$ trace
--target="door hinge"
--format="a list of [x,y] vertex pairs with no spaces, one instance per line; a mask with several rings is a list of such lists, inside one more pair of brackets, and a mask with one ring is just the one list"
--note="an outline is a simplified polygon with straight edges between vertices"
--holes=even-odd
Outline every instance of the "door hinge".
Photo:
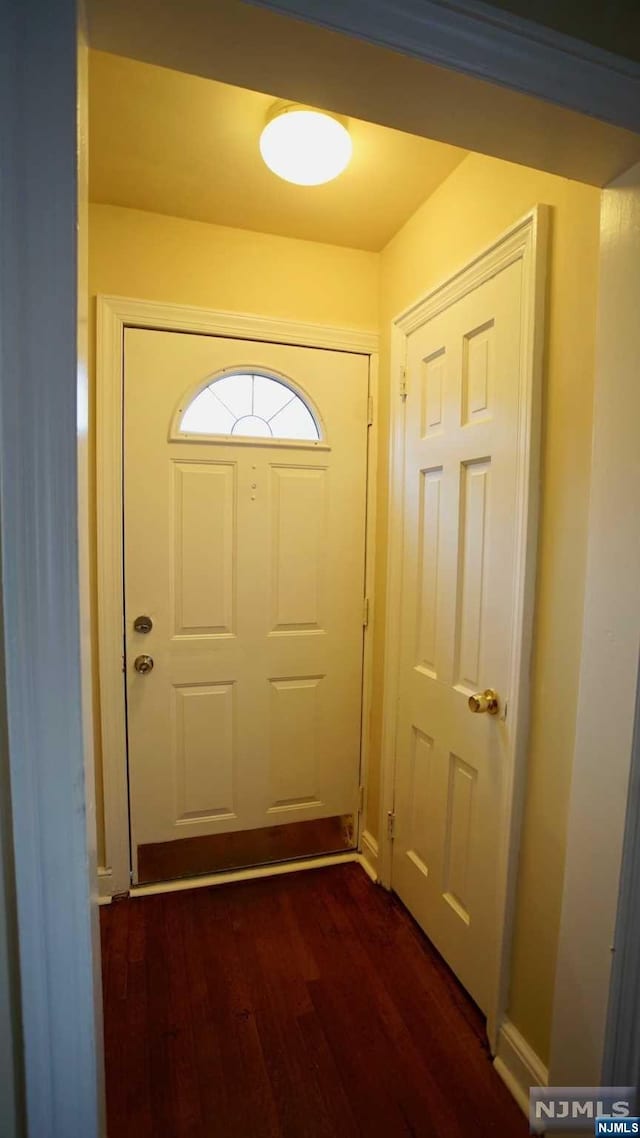
[[390,840],[394,840],[395,836],[395,824],[396,816],[394,811],[388,811],[387,816],[387,835]]
[[369,598],[365,596],[363,603],[363,615],[362,622],[364,628],[367,628],[369,623]]
[[373,396],[369,394],[368,398],[367,409],[367,425],[370,426],[373,424],[374,416],[374,405]]
[[358,806],[358,811],[361,815],[364,811],[365,791],[364,784],[359,787]]
[[400,398],[404,400],[407,398],[408,391],[407,384],[407,368],[403,365],[400,369]]

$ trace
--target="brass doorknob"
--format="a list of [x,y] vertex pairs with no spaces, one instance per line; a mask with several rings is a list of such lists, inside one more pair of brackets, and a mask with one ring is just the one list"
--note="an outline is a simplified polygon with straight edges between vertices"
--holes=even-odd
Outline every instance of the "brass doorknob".
[[154,659],[149,655],[139,655],[134,662],[134,669],[139,673],[143,675],[150,673],[153,669],[154,665]]
[[487,713],[491,715],[497,715],[499,710],[499,705],[497,693],[492,689],[487,689],[483,692],[476,693],[468,698],[468,703],[469,709],[474,713]]

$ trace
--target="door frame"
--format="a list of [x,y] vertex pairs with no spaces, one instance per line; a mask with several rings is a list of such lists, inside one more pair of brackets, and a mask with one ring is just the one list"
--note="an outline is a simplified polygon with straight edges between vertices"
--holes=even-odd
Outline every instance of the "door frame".
[[[361,785],[365,787],[370,746],[369,727],[372,692],[374,625],[374,561],[376,514],[376,484],[377,432],[378,334],[370,331],[294,322],[258,316],[102,295],[97,297],[96,414],[97,580],[98,654],[100,717],[104,795],[105,864],[98,868],[100,898],[104,901],[131,890],[131,864],[123,644],[124,610],[123,529],[123,431],[124,337],[126,328],[155,329],[328,349],[363,355],[369,358],[369,388],[373,408],[368,434],[367,462],[365,596],[369,601],[369,616],[364,632],[361,762]],[[359,843],[366,826],[364,807],[360,814]],[[364,805],[367,793],[361,792]]]
[[538,205],[464,266],[403,311],[393,320],[391,334],[391,431],[389,469],[388,573],[386,595],[386,650],[384,691],[379,834],[380,880],[389,889],[392,884],[392,827],[388,824],[394,813],[400,667],[400,612],[402,588],[405,431],[405,364],[409,334],[511,263],[521,259],[523,268],[522,331],[519,432],[530,444],[517,449],[517,524],[514,578],[516,613],[511,650],[509,697],[509,718],[515,725],[502,807],[503,839],[500,858],[498,890],[501,931],[497,973],[492,982],[493,997],[487,1014],[487,1030],[492,1051],[496,1051],[498,1035],[506,1011],[515,902],[515,891],[529,727],[529,674],[534,609],[537,545],[542,384],[549,207]]
[[640,820],[640,604],[638,598],[640,547],[637,518],[640,472],[636,426],[640,412],[638,361],[640,350],[640,162],[606,187],[601,196],[599,287],[597,322],[593,440],[583,632],[579,687],[550,1052],[550,1081],[555,1085],[623,1085],[622,1079],[638,1080],[637,1060],[640,1055],[640,965],[637,949],[640,894],[640,848],[636,837]]

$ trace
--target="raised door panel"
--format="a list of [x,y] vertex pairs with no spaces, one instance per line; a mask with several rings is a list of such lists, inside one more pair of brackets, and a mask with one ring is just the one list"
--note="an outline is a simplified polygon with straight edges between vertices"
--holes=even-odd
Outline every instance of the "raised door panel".
[[207,819],[228,819],[235,816],[235,790],[234,786],[235,758],[234,752],[235,732],[235,685],[231,683],[204,684],[177,686],[174,690],[174,760],[176,799],[176,821],[186,826]]
[[441,347],[425,358],[422,363],[421,386],[420,433],[422,438],[429,438],[441,433],[443,429],[443,412],[445,401],[445,387],[447,375],[446,367],[447,363],[445,347]]
[[326,561],[329,551],[327,520],[328,470],[322,467],[272,466],[271,471],[271,604],[272,608],[271,627],[273,632],[318,631],[324,628],[326,601]]
[[440,556],[442,467],[420,471],[420,495],[419,518],[416,632],[417,630],[416,664],[433,678],[437,678],[438,584]]
[[237,563],[235,533],[236,468],[234,464],[175,462],[173,468],[174,520],[172,541],[173,555],[173,571],[170,578],[174,595],[174,635],[228,635],[234,632],[235,571]]
[[491,418],[494,395],[494,321],[491,320],[480,326],[464,333],[463,340],[462,394],[462,423],[467,426]]
[[408,831],[405,838],[406,855],[425,878],[434,870],[437,854],[437,845],[434,845],[434,833],[432,824],[436,794],[436,774],[435,765],[437,758],[434,752],[434,741],[414,726],[412,730],[411,747],[411,768],[408,790],[409,803],[408,816]]
[[456,754],[450,754],[446,810],[446,830],[443,863],[444,867],[442,889],[444,898],[464,924],[469,925],[471,918],[470,881],[471,860],[473,856],[472,843],[476,793],[477,771]]
[[488,578],[490,488],[491,466],[489,461],[463,464],[461,472],[461,507],[459,517],[457,610],[455,656],[456,662],[455,672],[457,684],[470,693],[479,686],[483,674],[482,643],[486,630],[485,607]]
[[270,684],[269,814],[285,813],[297,808],[320,807],[322,803],[319,792],[321,748],[325,735],[323,731],[323,682],[325,678],[321,676],[308,676],[289,679],[273,679]]

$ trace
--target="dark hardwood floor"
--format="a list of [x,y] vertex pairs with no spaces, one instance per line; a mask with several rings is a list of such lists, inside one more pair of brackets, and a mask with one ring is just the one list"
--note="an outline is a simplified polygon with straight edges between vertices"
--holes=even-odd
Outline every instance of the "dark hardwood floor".
[[484,1138],[524,1138],[528,1130],[525,1119],[491,1066],[480,1014],[398,900],[372,884],[358,865],[351,864],[278,877],[119,902],[101,909],[109,1138]]

